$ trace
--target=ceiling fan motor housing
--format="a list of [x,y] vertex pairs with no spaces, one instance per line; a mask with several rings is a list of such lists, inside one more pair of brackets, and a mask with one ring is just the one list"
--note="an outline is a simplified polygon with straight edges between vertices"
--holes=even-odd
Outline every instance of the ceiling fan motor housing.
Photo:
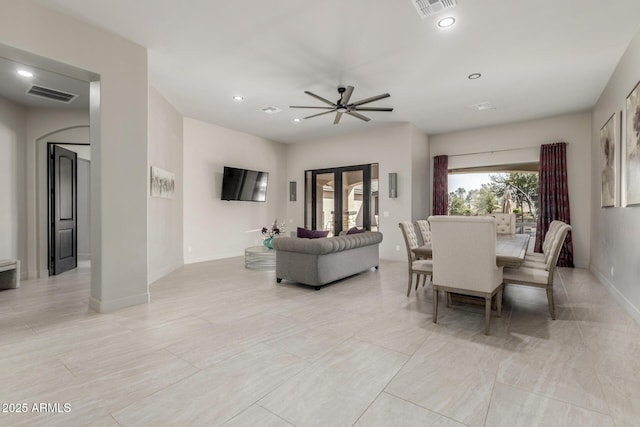
[[361,111],[384,111],[388,112],[393,111],[393,108],[387,107],[383,108],[365,107],[360,106],[391,96],[387,93],[368,98],[355,102],[349,103],[352,94],[354,90],[353,86],[344,87],[340,85],[337,89],[341,97],[335,103],[328,100],[309,91],[305,91],[305,93],[331,106],[330,107],[322,106],[315,107],[313,106],[290,106],[290,108],[317,108],[327,110],[323,112],[304,117],[304,119],[307,119],[335,112],[336,116],[334,120],[334,125],[339,123],[343,113],[367,122],[371,119],[358,112]]

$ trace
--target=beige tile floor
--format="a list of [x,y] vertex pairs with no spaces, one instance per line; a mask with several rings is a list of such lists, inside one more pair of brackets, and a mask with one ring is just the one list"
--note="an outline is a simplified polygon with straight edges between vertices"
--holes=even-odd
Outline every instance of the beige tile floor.
[[[152,303],[102,315],[88,311],[89,268],[84,267],[50,279],[25,281],[19,289],[0,292],[0,402],[10,411],[10,404],[27,404],[27,413],[0,412],[0,425],[127,426],[199,425],[212,426],[640,426],[640,328],[587,270],[560,269],[556,277],[557,321],[550,320],[543,290],[512,286],[505,291],[505,307],[502,318],[493,318],[491,336],[483,335],[483,308],[458,305],[442,309],[439,325],[431,322],[432,294],[430,286],[406,298],[406,270],[403,262],[382,262],[379,272],[373,270],[316,291],[290,283],[275,284],[274,273],[244,270],[241,257],[185,266],[151,286]],[[33,403],[70,404],[70,412],[33,412]]]

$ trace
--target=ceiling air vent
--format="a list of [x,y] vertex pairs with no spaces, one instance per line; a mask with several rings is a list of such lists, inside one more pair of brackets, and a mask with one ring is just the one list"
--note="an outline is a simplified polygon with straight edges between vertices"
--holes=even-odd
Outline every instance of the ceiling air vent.
[[493,110],[497,109],[488,101],[487,101],[476,104],[475,104],[470,107],[479,111],[489,110]]
[[457,0],[411,0],[418,13],[422,19],[439,13],[447,9],[457,6]]
[[32,85],[26,92],[28,94],[55,101],[70,104],[78,95],[65,92],[57,90],[36,85]]
[[261,111],[262,111],[268,114],[275,114],[280,112],[282,110],[277,107],[273,106],[269,106],[261,109]]

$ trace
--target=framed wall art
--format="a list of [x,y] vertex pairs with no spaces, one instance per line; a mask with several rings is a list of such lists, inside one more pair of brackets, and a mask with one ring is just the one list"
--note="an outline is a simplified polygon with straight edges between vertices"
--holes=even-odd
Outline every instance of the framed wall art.
[[611,207],[615,206],[616,198],[616,152],[618,144],[618,136],[617,115],[615,112],[607,121],[600,131],[600,153],[601,175],[602,186],[601,193],[601,207]]
[[626,139],[625,150],[623,163],[626,180],[626,205],[640,205],[640,98],[640,81],[634,88],[628,96],[626,100]]
[[175,178],[174,174],[155,166],[151,166],[151,176],[150,189],[151,197],[159,197],[173,199],[175,188]]

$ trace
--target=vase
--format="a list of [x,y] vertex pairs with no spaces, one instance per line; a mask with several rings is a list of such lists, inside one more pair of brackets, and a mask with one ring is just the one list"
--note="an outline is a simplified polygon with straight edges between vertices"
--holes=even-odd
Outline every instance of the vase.
[[272,244],[273,237],[268,237],[263,240],[263,245],[268,249],[273,249]]

